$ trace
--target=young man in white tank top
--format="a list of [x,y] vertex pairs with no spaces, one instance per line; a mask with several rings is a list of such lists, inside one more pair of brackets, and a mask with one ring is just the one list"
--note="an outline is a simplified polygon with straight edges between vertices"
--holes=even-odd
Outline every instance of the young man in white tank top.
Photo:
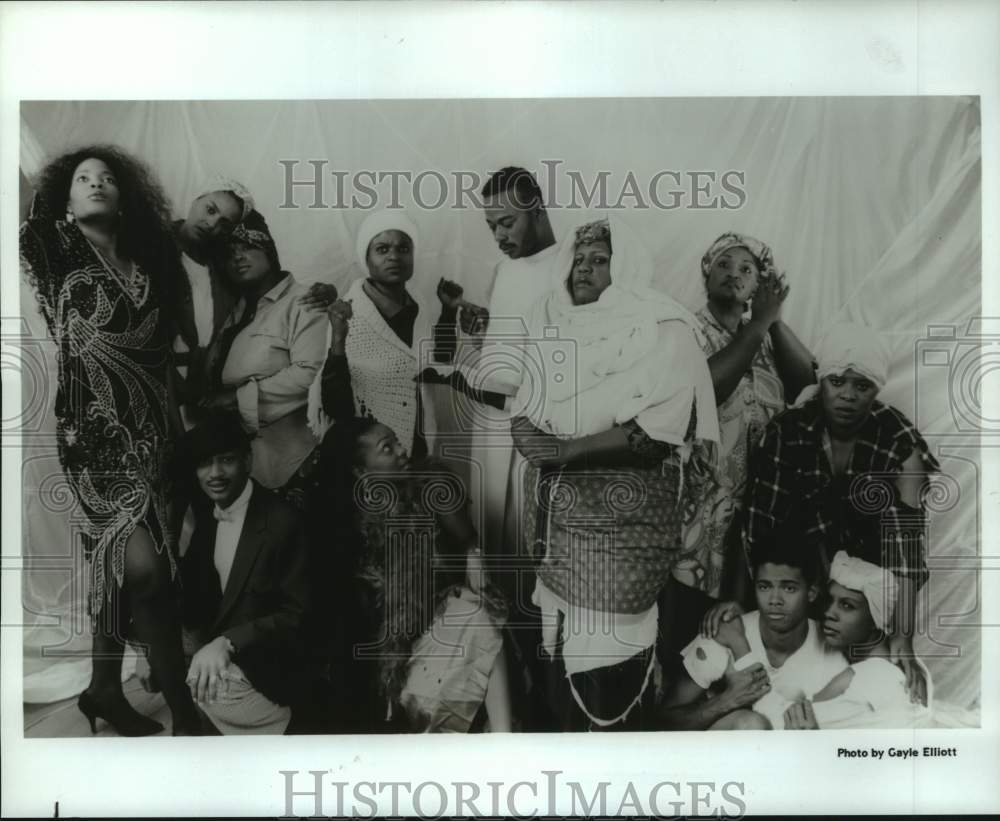
[[682,668],[673,680],[662,706],[661,718],[668,729],[784,729],[784,710],[796,702],[813,697],[848,665],[842,653],[826,645],[818,625],[808,617],[808,608],[820,593],[818,559],[815,550],[803,546],[780,532],[774,542],[760,548],[753,557],[754,587],[758,609],[722,624],[714,638],[699,636],[681,651]]

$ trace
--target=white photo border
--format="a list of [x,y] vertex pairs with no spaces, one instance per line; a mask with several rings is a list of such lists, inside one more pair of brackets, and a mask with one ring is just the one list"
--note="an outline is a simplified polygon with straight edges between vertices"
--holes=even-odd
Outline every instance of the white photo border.
[[[47,99],[249,99],[936,95],[979,95],[982,113],[983,315],[1000,316],[1000,93],[1000,13],[992,2],[746,2],[708,3],[279,3],[10,3],[0,7],[0,249],[3,317],[17,316],[17,180],[20,101]],[[740,782],[747,813],[980,812],[1000,807],[1000,687],[983,686],[980,730],[774,734],[764,743],[758,734],[669,734],[436,737],[332,737],[52,740],[22,738],[21,661],[18,628],[2,629],[2,814],[51,816],[56,801],[61,815],[280,815],[286,811],[283,770],[329,770],[328,782],[401,781],[490,782],[539,781],[545,771],[562,771],[562,780],[632,782],[641,796],[658,782]],[[15,450],[4,448],[2,624],[20,623],[20,492]],[[999,642],[988,640],[1000,623],[997,558],[983,577],[983,683],[1000,681]],[[924,746],[958,746],[958,758],[883,762],[837,759],[837,746]],[[563,796],[553,807],[524,789],[515,806],[524,814],[569,813]],[[982,545],[1000,545],[996,504],[983,506]],[[997,458],[984,462],[984,500],[1000,488]],[[4,417],[16,416],[20,385],[4,380]],[[298,801],[296,813],[311,814],[311,803]]]

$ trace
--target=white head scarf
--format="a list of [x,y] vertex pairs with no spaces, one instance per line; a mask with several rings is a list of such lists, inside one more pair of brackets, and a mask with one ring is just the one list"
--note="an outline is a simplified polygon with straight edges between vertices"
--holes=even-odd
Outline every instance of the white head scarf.
[[569,231],[550,270],[552,290],[545,303],[543,321],[545,326],[558,327],[561,333],[588,348],[590,367],[581,376],[599,379],[609,374],[625,370],[652,350],[658,340],[657,323],[670,320],[685,322],[693,328],[699,327],[697,321],[691,313],[665,293],[652,288],[653,261],[648,249],[627,223],[616,215],[607,217],[611,235],[610,284],[595,302],[585,305],[574,305],[568,282],[577,248],[577,231]]
[[214,172],[202,181],[195,194],[194,199],[216,192],[230,192],[242,201],[242,213],[240,217],[241,222],[255,207],[255,202],[249,189],[241,183],[218,172]]
[[356,238],[356,256],[361,266],[362,270],[367,272],[367,251],[372,240],[382,232],[390,230],[399,230],[407,235],[415,252],[419,238],[419,232],[415,224],[409,217],[405,211],[398,209],[386,209],[371,213],[364,219],[359,228]]
[[[839,375],[850,369],[856,371],[872,381],[880,390],[888,379],[889,352],[881,337],[869,327],[853,323],[838,323],[827,332],[820,344],[817,353],[818,367],[817,376],[819,380],[831,375]],[[810,385],[801,392],[795,403],[796,408],[801,406],[818,394],[819,385]]]
[[[530,331],[535,338],[549,335],[548,329],[556,328],[560,338],[575,342],[577,366],[576,379],[548,380],[546,384],[546,403],[561,403],[579,396],[611,375],[631,370],[661,344],[661,323],[671,323],[671,332],[690,336],[694,356],[680,356],[662,369],[658,389],[659,399],[693,389],[698,411],[696,438],[718,441],[714,394],[706,363],[698,345],[698,322],[690,312],[666,294],[652,287],[653,259],[647,247],[619,215],[612,213],[607,219],[611,236],[610,284],[594,303],[574,306],[568,283],[577,247],[577,231],[569,231],[550,269],[551,292],[532,314]],[[665,419],[661,433],[669,437],[663,441],[684,441],[689,416],[679,412],[678,418]],[[530,399],[521,395],[518,403],[522,408],[530,405]],[[634,413],[633,403],[623,401],[622,408]],[[531,389],[526,381],[522,386],[522,393]]]
[[[409,237],[414,253],[417,246],[419,232],[415,224],[402,209],[386,209],[370,213],[362,222],[357,232],[355,245],[356,257],[363,271],[367,272],[367,254],[370,243],[377,236],[386,230],[399,230]],[[322,377],[323,367],[321,366],[309,390],[307,413],[309,427],[317,438],[321,439],[332,423],[323,410],[322,403]],[[427,318],[429,311],[417,295],[411,292],[411,296],[420,307],[420,315]],[[328,354],[332,338],[332,330],[327,326],[326,350]]]
[[831,581],[837,582],[846,588],[863,594],[868,602],[873,620],[880,630],[887,630],[895,605],[898,589],[898,582],[892,572],[859,558],[850,556],[844,551],[839,551],[832,561],[829,576]]

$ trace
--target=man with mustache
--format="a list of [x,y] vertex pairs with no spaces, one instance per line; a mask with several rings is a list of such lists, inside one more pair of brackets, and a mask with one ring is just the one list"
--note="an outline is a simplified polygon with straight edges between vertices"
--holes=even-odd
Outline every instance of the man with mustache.
[[[553,260],[557,246],[540,189],[533,175],[525,168],[510,166],[493,173],[482,189],[486,222],[500,251],[508,257],[496,265],[488,311],[463,300],[461,287],[442,279],[437,292],[443,306],[441,323],[436,327],[437,352],[454,361],[456,369],[450,380],[452,387],[474,400],[475,431],[474,460],[481,466],[482,490],[473,485],[473,505],[480,522],[480,532],[485,533],[494,551],[508,545],[517,537],[504,517],[512,516],[508,483],[511,476],[513,445],[507,431],[510,416],[504,408],[516,388],[517,377],[509,366],[509,347],[503,343],[523,338],[526,333],[526,320],[534,305],[548,292],[547,266]],[[456,352],[456,318],[464,331],[463,344]]]
[[[511,628],[531,667],[538,666],[533,656],[539,633],[537,610],[530,602],[534,581],[533,564],[518,528],[520,484],[525,459],[514,451],[509,431],[510,413],[506,409],[521,377],[511,366],[511,343],[518,344],[527,334],[527,320],[534,306],[547,295],[550,285],[548,270],[558,249],[538,182],[526,168],[508,166],[492,174],[481,191],[486,222],[499,249],[507,258],[496,265],[487,311],[464,300],[459,286],[442,280],[437,292],[443,306],[442,317],[435,333],[438,360],[454,361],[456,369],[448,380],[452,387],[470,400],[462,415],[473,420],[472,458],[479,470],[470,486],[476,529],[484,535],[488,555],[523,558],[514,570],[496,574],[496,581],[516,602]],[[547,729],[548,716],[526,717],[525,729]],[[543,699],[533,697],[525,707],[534,711]],[[461,346],[456,324],[462,327]]]
[[710,729],[743,730],[784,729],[784,713],[793,703],[812,698],[848,665],[840,652],[825,645],[818,625],[808,617],[808,609],[819,593],[819,570],[813,552],[800,550],[790,528],[753,555],[755,593],[758,609],[720,626],[714,638],[699,636],[682,650],[682,670],[674,677],[660,709],[665,728],[679,730]]
[[525,168],[510,166],[493,173],[481,191],[486,222],[500,250],[507,258],[496,265],[487,311],[462,299],[462,288],[442,279],[437,292],[443,306],[441,325],[442,340],[449,327],[453,335],[456,321],[460,316],[463,331],[473,336],[482,336],[496,319],[511,320],[524,320],[533,305],[546,291],[546,280],[540,267],[550,261],[556,249],[555,239],[540,189],[533,175]]
[[283,734],[291,717],[291,705],[303,701],[307,689],[306,640],[303,627],[309,596],[306,536],[298,510],[250,478],[252,458],[250,442],[236,413],[216,411],[185,435],[184,452],[214,510],[198,523],[180,566],[184,595],[184,623],[199,646],[190,663],[187,678],[192,694],[217,730],[223,734]]

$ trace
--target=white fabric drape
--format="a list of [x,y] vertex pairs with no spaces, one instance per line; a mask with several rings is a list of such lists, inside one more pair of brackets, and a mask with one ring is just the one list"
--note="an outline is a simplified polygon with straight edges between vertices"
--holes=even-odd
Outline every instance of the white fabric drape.
[[[971,565],[979,554],[977,525],[979,442],[965,421],[971,386],[977,375],[976,341],[964,342],[969,319],[980,314],[980,113],[975,98],[904,98],[836,98],[400,101],[26,103],[22,107],[25,172],[37,167],[38,157],[90,142],[115,142],[145,159],[154,168],[181,217],[203,174],[217,168],[247,183],[273,231],[284,265],[303,283],[323,279],[342,288],[361,273],[353,258],[353,234],[365,213],[348,209],[311,209],[312,190],[297,188],[298,209],[280,209],[285,197],[282,160],[296,160],[295,179],[311,178],[310,159],[327,159],[325,200],[334,201],[336,180],[329,171],[396,170],[487,173],[503,165],[518,164],[533,168],[548,189],[543,160],[561,160],[556,176],[562,201],[569,200],[568,170],[581,173],[589,188],[599,171],[608,171],[609,197],[615,200],[629,171],[644,186],[659,171],[743,171],[747,199],[740,209],[639,209],[626,197],[629,222],[652,250],[657,272],[653,283],[694,311],[705,301],[698,260],[713,238],[727,230],[745,231],[770,244],[792,287],[782,315],[810,347],[835,320],[859,321],[881,330],[891,343],[890,379],[879,397],[912,417],[940,460],[945,476],[936,487],[930,546],[932,576],[926,589],[929,636],[919,638],[940,697],[967,707],[979,703],[978,577]],[[413,286],[432,304],[439,276],[458,281],[469,300],[484,305],[499,254],[478,210],[443,208],[420,212],[422,234]],[[557,236],[590,216],[580,210],[549,209]],[[24,589],[40,596],[63,596],[29,572]],[[953,327],[956,339],[927,343],[928,325]],[[951,366],[922,356],[928,344],[951,350]],[[53,550],[31,538],[39,525],[27,529],[26,553]],[[423,199],[437,200],[437,182],[426,178]],[[673,178],[661,179],[661,201],[669,204]],[[413,208],[408,186],[401,184],[400,204]],[[447,414],[447,394],[439,390],[439,418]]]

